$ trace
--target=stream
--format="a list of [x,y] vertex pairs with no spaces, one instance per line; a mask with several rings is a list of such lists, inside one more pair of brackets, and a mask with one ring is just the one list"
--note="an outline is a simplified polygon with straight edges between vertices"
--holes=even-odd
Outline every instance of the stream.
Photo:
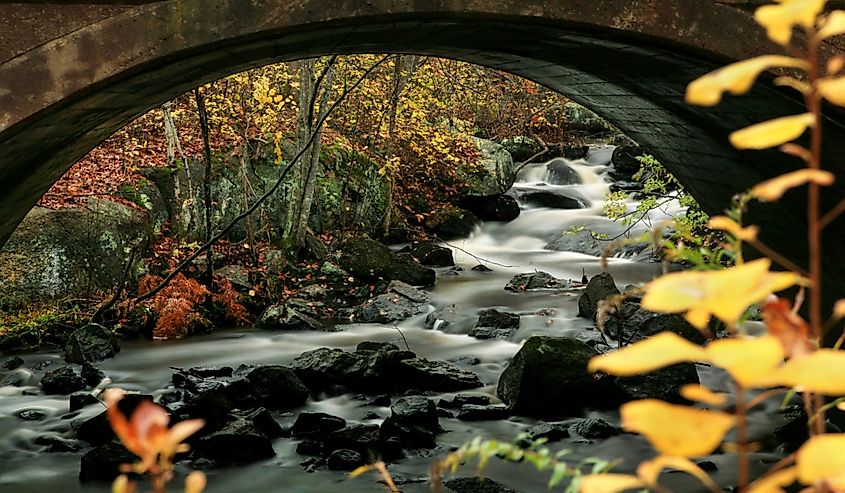
[[[608,166],[613,146],[595,146],[585,159],[568,162],[583,183],[575,185],[551,185],[545,162],[523,168],[512,192],[544,191],[579,198],[588,207],[570,210],[522,206],[521,216],[508,223],[486,222],[467,238],[451,242],[456,264],[464,269],[455,275],[449,268],[438,269],[438,281],[431,291],[433,309],[456,304],[459,318],[443,331],[424,329],[424,314],[397,324],[410,349],[425,358],[454,361],[477,374],[485,386],[470,392],[495,395],[497,379],[524,339],[535,334],[572,337],[585,340],[598,338],[593,321],[577,317],[577,295],[549,291],[512,293],[502,289],[513,275],[542,270],[560,278],[580,280],[583,272],[590,276],[600,273],[599,257],[570,251],[551,251],[544,247],[567,230],[580,227],[613,235],[626,228],[603,217],[602,203],[609,186],[601,176]],[[335,347],[351,351],[362,341],[388,341],[404,348],[406,343],[392,325],[351,324],[339,332],[271,332],[242,327],[176,341],[127,341],[115,358],[97,364],[120,388],[158,395],[170,382],[173,367],[220,365],[236,366],[242,363],[287,364],[303,352],[320,347]],[[80,453],[43,453],[35,438],[47,434],[69,435],[71,423],[98,414],[102,409],[91,405],[69,418],[67,396],[44,396],[36,384],[44,370],[32,370],[48,363],[47,370],[64,364],[60,353],[22,354],[25,369],[16,370],[26,385],[0,387],[0,492],[63,493],[110,491],[108,484],[78,482]],[[384,491],[374,474],[348,480],[343,473],[322,469],[309,473],[300,465],[307,457],[295,453],[296,440],[284,438],[274,441],[275,458],[245,466],[209,469],[208,493],[274,491],[297,492],[365,492]],[[514,417],[495,421],[463,421],[442,417],[439,424],[449,431],[438,438],[438,448],[416,454],[390,465],[390,470],[405,493],[430,491],[426,470],[435,459],[476,436],[510,441],[537,420]],[[624,434],[592,442],[574,438],[551,444],[552,450],[569,449],[573,460],[594,456],[621,461],[614,471],[631,472],[638,462],[655,454],[642,437]],[[370,406],[350,393],[320,400],[310,399],[304,408],[275,416],[284,427],[291,424],[300,410],[318,411],[340,416],[352,422],[377,423],[381,420],[362,420],[371,411],[385,418],[390,408]],[[529,464],[507,464],[493,460],[484,474],[521,492],[545,492],[549,474],[536,472]],[[479,309],[495,308],[521,315],[520,328],[510,340],[472,338],[466,334],[473,327]],[[608,270],[620,288],[644,282],[661,273],[661,264],[638,257],[609,258]],[[736,474],[729,455],[720,454],[707,458],[719,469],[712,475],[719,484],[730,484]],[[728,390],[725,377],[714,369],[699,365],[701,382],[718,390]],[[769,432],[771,418],[761,413],[751,415],[751,436]],[[24,410],[38,410],[47,417],[39,421],[23,421],[18,415]],[[611,413],[591,413],[618,425],[618,416]],[[693,482],[675,491],[707,491]],[[470,268],[484,262],[493,272],[476,272]],[[471,477],[475,466],[467,464],[458,474]],[[666,485],[673,486],[681,474],[667,474]],[[666,217],[663,211],[655,211],[653,221]],[[478,364],[467,365],[467,356],[477,358]],[[676,203],[666,213],[678,211]],[[181,491],[178,480],[172,491]],[[448,393],[431,397],[451,397]]]

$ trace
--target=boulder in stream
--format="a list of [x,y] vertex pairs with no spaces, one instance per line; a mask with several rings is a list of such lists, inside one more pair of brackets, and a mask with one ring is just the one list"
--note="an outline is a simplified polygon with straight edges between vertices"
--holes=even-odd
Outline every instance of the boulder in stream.
[[317,302],[296,298],[292,298],[282,303],[273,305],[267,308],[260,316],[255,324],[257,328],[272,330],[325,330],[333,325],[325,324],[319,320],[321,304]]
[[400,385],[419,390],[428,390],[440,392],[445,392],[472,389],[483,385],[475,373],[461,368],[449,362],[416,358],[402,360],[400,364]]
[[262,408],[248,413],[232,413],[232,419],[223,428],[202,436],[196,443],[193,449],[195,455],[211,460],[219,464],[235,464],[255,462],[275,456],[271,439],[281,435],[281,430],[267,411]]
[[121,350],[113,333],[101,325],[97,324],[91,323],[73,331],[68,338],[65,347],[65,360],[71,363],[81,364],[85,362],[94,362],[104,360],[112,357]]
[[374,297],[366,301],[354,309],[354,321],[369,323],[388,323],[403,320],[424,312],[425,307],[429,304],[429,297],[426,292],[413,287],[400,281],[392,281],[388,285],[385,293]]
[[590,279],[584,291],[578,299],[578,316],[595,320],[599,304],[603,300],[611,296],[620,294],[613,278],[608,272],[601,272]]
[[[572,185],[582,183],[580,175],[572,167],[566,159],[558,159],[560,158],[551,160],[547,164],[547,179],[548,183],[556,185]],[[579,156],[579,158],[586,156],[586,151],[583,156]]]
[[55,370],[46,372],[40,381],[42,389],[46,394],[54,394],[67,395],[85,388],[86,384],[84,378],[70,366],[63,366]]
[[122,473],[120,470],[121,465],[134,463],[138,458],[126,449],[120,442],[115,440],[95,447],[87,451],[82,457],[80,465],[79,480],[83,482],[99,481],[106,482],[111,482]]
[[434,267],[447,267],[455,265],[452,252],[449,248],[444,247],[433,242],[413,242],[408,246],[401,250],[400,253],[408,253],[418,262],[423,266]]
[[457,207],[446,207],[436,211],[430,215],[425,224],[439,238],[445,240],[454,240],[468,237],[474,230],[476,226],[480,223],[480,219],[471,212]]
[[398,399],[391,407],[391,414],[383,423],[380,429],[380,440],[385,442],[394,437],[403,444],[403,448],[432,448],[436,447],[435,436],[443,431],[439,424],[439,419],[436,406],[432,400],[421,396],[410,396]]
[[504,485],[494,480],[484,477],[460,477],[458,478],[450,479],[444,482],[444,486],[450,491],[454,493],[518,493],[517,491]]
[[580,283],[575,283],[570,280],[556,278],[545,272],[538,271],[530,273],[517,274],[507,284],[504,289],[508,291],[517,292],[541,290],[567,290],[581,288]]
[[519,193],[519,199],[526,204],[530,206],[558,209],[580,209],[585,208],[585,204],[581,200],[558,193],[546,191],[531,191]]
[[461,197],[458,202],[460,207],[469,211],[482,221],[496,221],[507,222],[517,218],[520,214],[520,208],[518,203],[515,198],[509,195],[501,194],[493,195],[466,195]]
[[637,303],[625,302],[609,316],[604,325],[604,333],[615,339],[630,343],[664,331],[672,331],[697,344],[703,344],[707,341],[703,333],[691,325],[681,316],[677,314],[669,314],[655,313],[644,309]]
[[520,316],[516,314],[508,312],[501,312],[493,308],[489,309],[486,309],[479,312],[479,316],[475,327],[488,327],[500,329],[514,329],[519,328],[520,320]]
[[367,282],[398,280],[413,286],[426,286],[434,284],[436,275],[433,270],[422,266],[415,261],[410,256],[396,255],[386,246],[365,236],[349,236],[340,243],[337,262],[340,267],[354,276]]

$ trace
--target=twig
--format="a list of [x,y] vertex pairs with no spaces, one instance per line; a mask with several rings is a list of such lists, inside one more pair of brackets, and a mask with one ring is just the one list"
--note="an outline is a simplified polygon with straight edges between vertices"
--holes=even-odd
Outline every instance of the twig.
[[135,257],[138,251],[138,247],[134,247],[131,251],[127,262],[125,266],[115,292],[113,296],[104,304],[100,306],[90,318],[89,323],[93,323],[101,319],[104,313],[115,305],[123,294],[129,273],[134,263]]
[[397,330],[402,338],[406,346],[407,350],[412,352],[407,340],[404,335],[400,328],[394,323],[393,324],[393,328]]
[[135,303],[148,299],[154,296],[167,286],[182,270],[193,262],[199,255],[207,250],[217,241],[222,238],[239,222],[250,215],[268,198],[275,194],[289,172],[303,156],[313,142],[317,134],[333,111],[342,103],[347,95],[358,87],[375,69],[387,60],[389,56],[385,56],[369,68],[354,84],[344,91],[317,123],[307,142],[287,165],[271,188],[264,193],[250,208],[237,216],[226,226],[192,254],[184,260],[157,286],[148,292],[138,296],[131,301]]

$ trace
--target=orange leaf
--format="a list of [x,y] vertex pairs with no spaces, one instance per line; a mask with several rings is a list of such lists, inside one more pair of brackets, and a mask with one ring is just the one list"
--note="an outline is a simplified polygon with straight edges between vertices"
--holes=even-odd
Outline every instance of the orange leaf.
[[782,345],[786,354],[791,357],[802,356],[807,354],[811,351],[813,346],[808,338],[809,330],[808,324],[799,316],[792,312],[789,302],[782,298],[773,298],[765,303],[762,310],[763,320],[770,334],[778,338]]

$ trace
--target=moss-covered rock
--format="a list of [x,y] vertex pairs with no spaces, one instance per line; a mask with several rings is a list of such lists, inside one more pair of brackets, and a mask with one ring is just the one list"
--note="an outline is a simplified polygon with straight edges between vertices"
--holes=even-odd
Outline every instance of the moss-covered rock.
[[338,247],[337,263],[340,267],[354,276],[367,282],[399,280],[411,285],[433,285],[435,281],[435,272],[420,265],[408,255],[396,255],[386,246],[365,236],[350,236],[341,241]]
[[480,156],[476,162],[464,164],[457,169],[458,175],[465,180],[468,195],[492,195],[504,193],[513,185],[516,175],[513,158],[504,147],[492,141],[471,137],[480,152]]

